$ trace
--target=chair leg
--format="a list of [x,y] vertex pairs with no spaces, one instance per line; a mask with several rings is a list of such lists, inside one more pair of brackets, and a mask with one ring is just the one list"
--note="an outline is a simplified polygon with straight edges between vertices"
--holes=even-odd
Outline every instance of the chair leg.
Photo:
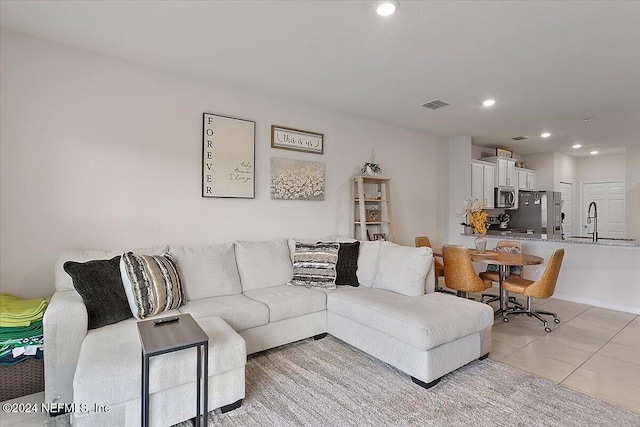
[[[508,319],[507,315],[516,314],[526,314],[530,317],[532,316],[536,318],[542,322],[544,326],[545,332],[549,333],[551,330],[548,325],[548,322],[541,315],[550,315],[554,317],[554,323],[558,324],[560,321],[555,313],[544,311],[534,311],[532,308],[532,302],[531,297],[527,297],[526,308],[510,309],[506,307],[502,314],[503,314],[503,321],[508,323]],[[508,292],[505,291],[506,297],[509,302]]]
[[445,293],[453,295],[457,294],[456,293],[451,291],[446,290],[439,287],[439,279],[440,278],[436,277],[435,282],[435,287],[434,292],[438,292]]
[[475,301],[475,298],[471,297],[467,291],[457,291],[456,295],[459,297],[472,300]]

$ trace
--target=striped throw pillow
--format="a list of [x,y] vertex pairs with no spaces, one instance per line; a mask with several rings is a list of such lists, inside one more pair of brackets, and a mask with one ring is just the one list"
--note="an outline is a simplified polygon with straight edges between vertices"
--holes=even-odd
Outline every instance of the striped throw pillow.
[[330,243],[319,242],[315,244],[311,243],[296,242],[295,247],[293,266],[293,276],[289,284],[294,286],[313,287],[332,289],[336,289],[336,266],[338,258],[339,244],[334,242]]
[[129,252],[122,255],[120,263],[120,267],[123,284],[129,305],[133,315],[138,319],[142,319],[146,317],[155,315],[168,310],[176,309],[184,304],[184,295],[182,287],[182,282],[175,264],[168,253],[161,256],[151,255],[141,255]]

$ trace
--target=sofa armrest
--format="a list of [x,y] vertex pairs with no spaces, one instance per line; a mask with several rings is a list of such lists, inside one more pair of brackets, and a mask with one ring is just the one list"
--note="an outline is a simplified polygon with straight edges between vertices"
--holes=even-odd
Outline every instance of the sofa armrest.
[[434,269],[435,269],[434,256],[430,257],[430,266],[429,266],[425,280],[425,293],[431,293],[435,292],[435,285],[436,287]]
[[45,403],[52,403],[56,402],[67,403],[73,403],[73,381],[82,343],[87,333],[88,317],[86,308],[80,295],[74,290],[58,291],[53,295],[43,318],[45,385]]

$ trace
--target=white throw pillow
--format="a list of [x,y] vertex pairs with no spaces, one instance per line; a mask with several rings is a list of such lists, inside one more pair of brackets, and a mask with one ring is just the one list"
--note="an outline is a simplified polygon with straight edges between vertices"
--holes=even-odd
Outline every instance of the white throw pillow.
[[281,240],[254,242],[241,241],[235,243],[235,248],[236,260],[241,281],[243,292],[245,291],[283,285],[287,284],[292,279],[292,262],[287,241],[283,239]]
[[[110,250],[88,249],[63,249],[59,252],[54,269],[54,273],[55,289],[59,291],[71,290],[75,290],[71,277],[64,271],[63,266],[66,261],[85,262],[95,260],[106,260],[122,254],[130,249],[125,248],[123,249]],[[133,253],[148,255],[160,255],[167,251],[168,245],[155,246],[155,247],[132,249]]]
[[404,295],[411,296],[419,296],[425,294],[425,280],[431,264],[432,253],[430,248],[401,246],[390,242],[385,242],[382,246],[376,274],[373,285],[373,288],[388,290]]
[[360,285],[368,287],[372,287],[373,285],[377,270],[378,260],[380,255],[381,245],[382,241],[361,241],[360,244],[358,259],[358,266],[356,274]]
[[169,251],[179,270],[183,281],[183,288],[188,301],[217,296],[233,295],[243,293],[236,263],[234,246],[232,242],[209,246],[171,246]]

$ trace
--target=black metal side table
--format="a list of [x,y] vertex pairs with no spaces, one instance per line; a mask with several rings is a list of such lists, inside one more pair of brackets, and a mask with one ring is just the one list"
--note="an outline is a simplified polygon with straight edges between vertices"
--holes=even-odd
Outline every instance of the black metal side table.
[[204,398],[202,402],[204,419],[204,425],[207,425],[208,401],[208,344],[209,338],[194,319],[188,314],[174,316],[151,320],[137,322],[142,351],[142,427],[149,427],[149,361],[151,357],[189,348],[196,347],[197,353],[197,381],[196,426],[200,427],[201,388],[203,388],[202,394]]

